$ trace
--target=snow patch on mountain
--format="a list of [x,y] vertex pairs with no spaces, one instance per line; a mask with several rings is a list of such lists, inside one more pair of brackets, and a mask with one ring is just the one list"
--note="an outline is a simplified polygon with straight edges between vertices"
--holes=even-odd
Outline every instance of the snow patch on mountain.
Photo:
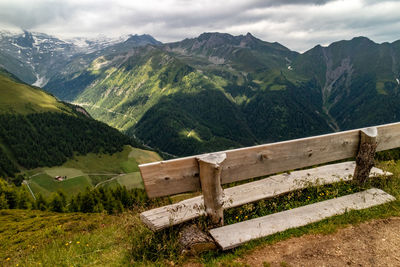
[[32,84],[33,86],[42,87],[46,85],[48,81],[45,76],[42,76],[42,77],[38,74],[36,74],[37,80]]

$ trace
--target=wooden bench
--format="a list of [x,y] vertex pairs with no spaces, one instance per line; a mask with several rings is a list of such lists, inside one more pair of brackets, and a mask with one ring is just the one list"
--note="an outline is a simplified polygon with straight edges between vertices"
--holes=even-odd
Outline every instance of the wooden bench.
[[[356,179],[362,182],[367,176],[386,175],[391,175],[376,168],[372,168],[374,152],[400,147],[400,123],[393,123],[370,128],[353,130],[318,136],[243,148],[165,161],[143,164],[139,166],[147,194],[151,198],[202,190],[202,195],[170,205],[143,212],[140,219],[151,229],[155,231],[190,220],[202,215],[207,215],[214,226],[223,226],[223,210],[307,187],[311,185],[335,183],[344,180]],[[307,220],[311,222],[340,213],[347,209],[356,209],[385,203],[393,200],[393,197],[380,190],[364,191],[364,199],[370,199],[370,203],[344,205],[340,200],[332,201],[325,205],[320,205],[321,210],[339,203],[337,208],[332,208],[333,212]],[[223,249],[229,249],[249,240],[270,234],[275,231],[260,229],[251,224],[249,219],[246,225],[247,233],[240,233],[248,238],[239,237],[234,241],[225,242],[221,236],[228,231],[232,231],[232,225],[214,229],[209,232]],[[335,161],[357,157],[357,162],[346,162],[322,166],[315,168],[274,175],[260,180],[222,190],[222,185],[249,179],[312,166]],[[300,222],[287,226],[294,227],[303,225],[304,219],[299,218]],[[261,220],[266,218],[257,218]]]

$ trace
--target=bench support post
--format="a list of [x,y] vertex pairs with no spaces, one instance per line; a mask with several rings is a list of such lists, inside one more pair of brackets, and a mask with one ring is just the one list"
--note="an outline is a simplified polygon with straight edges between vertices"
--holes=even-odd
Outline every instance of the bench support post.
[[356,157],[356,166],[353,177],[352,179],[360,184],[364,184],[368,180],[371,168],[374,166],[374,158],[376,150],[377,144],[377,139],[378,133],[376,127],[369,128],[363,129],[360,131],[360,143],[358,153]]
[[224,222],[223,217],[223,190],[221,186],[221,172],[222,168],[221,164],[225,161],[226,157],[226,153],[213,153],[197,157],[199,164],[200,175],[200,179],[204,201],[205,210],[211,221],[214,226],[222,226]]

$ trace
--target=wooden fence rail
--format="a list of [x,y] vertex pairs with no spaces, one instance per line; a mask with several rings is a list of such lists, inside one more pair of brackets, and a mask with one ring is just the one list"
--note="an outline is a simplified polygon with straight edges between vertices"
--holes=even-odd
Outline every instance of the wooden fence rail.
[[[229,183],[272,174],[289,170],[301,168],[348,158],[355,157],[359,149],[361,129],[353,130],[293,140],[262,145],[218,152],[226,155],[226,158],[220,168],[220,172],[221,184]],[[196,191],[201,189],[199,170],[199,161],[204,155],[183,158],[140,165],[139,167],[142,175],[146,191],[149,197],[158,197],[192,191]],[[394,123],[377,126],[377,146],[376,151],[381,151],[390,149],[400,147],[400,123]]]

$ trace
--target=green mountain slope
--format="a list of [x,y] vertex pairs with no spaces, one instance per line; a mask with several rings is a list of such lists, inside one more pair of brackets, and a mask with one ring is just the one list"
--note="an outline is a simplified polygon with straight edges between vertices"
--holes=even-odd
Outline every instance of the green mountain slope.
[[[187,155],[256,144],[264,142],[327,132],[331,130],[318,103],[309,104],[309,98],[318,100],[318,90],[305,90],[306,82],[293,81],[288,77],[287,64],[298,55],[279,44],[264,42],[250,35],[235,37],[227,34],[209,33],[194,39],[188,39],[181,42],[160,46],[151,46],[135,48],[128,52],[99,57],[71,81],[67,77],[61,86],[71,83],[80,83],[84,90],[73,100],[88,110],[92,116],[142,140],[149,145],[176,155]],[[82,85],[81,81],[90,79],[90,86]],[[64,90],[75,90],[74,87],[65,86]],[[299,99],[304,99],[305,103],[299,103]],[[286,134],[290,128],[291,135]]]
[[81,64],[76,60],[46,86],[47,90],[62,98],[84,106],[92,116],[134,137],[141,139],[144,143],[175,155],[186,155],[320,134],[340,130],[396,121],[400,115],[398,89],[400,85],[400,42],[377,44],[365,37],[358,37],[348,41],[339,41],[327,47],[317,46],[302,54],[290,50],[278,43],[271,43],[260,40],[250,34],[237,36],[220,33],[204,33],[198,37],[173,43],[142,46],[126,46],[99,54],[93,54]]
[[112,45],[91,53],[81,54],[75,56],[71,59],[64,63],[63,68],[52,76],[44,87],[44,89],[54,94],[61,99],[69,101],[74,100],[77,96],[94,82],[98,77],[99,72],[97,71],[99,67],[104,67],[104,64],[108,64],[113,63],[117,68],[119,63],[125,61],[123,60],[132,55],[132,51],[134,48],[149,45],[160,45],[161,43],[149,35],[134,35],[123,42]]
[[18,169],[60,165],[75,153],[83,155],[92,152],[114,153],[121,150],[125,144],[132,144],[132,140],[114,129],[89,117],[84,109],[58,101],[56,98],[41,90],[22,83],[9,73],[1,68],[0,76],[0,176],[12,176]]
[[8,113],[21,114],[27,114],[39,112],[61,112],[72,113],[72,108],[59,101],[57,99],[46,92],[38,88],[34,88],[22,82],[15,76],[0,67],[0,114]]
[[398,92],[399,88],[400,54],[400,42],[377,44],[365,37],[358,37],[348,41],[342,41],[334,43],[327,47],[318,46],[299,56],[293,64],[293,68],[298,72],[304,75],[312,76],[317,80],[322,93],[323,107],[336,122],[340,129],[347,129],[397,121],[400,115],[398,105],[400,101]]

